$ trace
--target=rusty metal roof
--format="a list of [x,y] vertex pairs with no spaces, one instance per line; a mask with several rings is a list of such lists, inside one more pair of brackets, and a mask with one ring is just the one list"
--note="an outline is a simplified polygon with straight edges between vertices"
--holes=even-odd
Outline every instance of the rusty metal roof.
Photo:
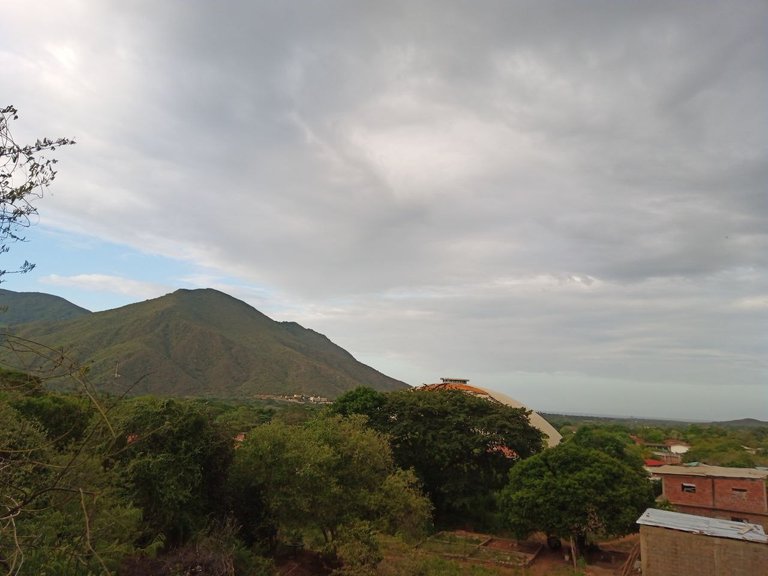
[[647,509],[636,522],[641,525],[658,527],[715,537],[726,538],[768,544],[768,537],[760,525],[742,522],[719,519],[655,509]]

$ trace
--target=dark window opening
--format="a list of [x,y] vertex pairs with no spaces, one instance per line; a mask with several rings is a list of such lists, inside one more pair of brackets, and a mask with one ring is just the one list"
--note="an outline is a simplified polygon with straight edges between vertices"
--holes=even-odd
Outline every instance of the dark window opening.
[[733,488],[731,489],[732,497],[741,500],[746,500],[747,498],[747,489],[743,488]]
[[682,492],[691,493],[696,493],[696,486],[695,484],[685,483],[680,484],[682,488]]

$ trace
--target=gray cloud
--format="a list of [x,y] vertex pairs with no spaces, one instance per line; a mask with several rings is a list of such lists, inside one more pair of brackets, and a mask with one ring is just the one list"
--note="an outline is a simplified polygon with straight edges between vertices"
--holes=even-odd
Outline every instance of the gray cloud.
[[33,133],[77,135],[78,148],[63,159],[56,195],[45,200],[43,223],[193,262],[273,292],[275,309],[317,328],[409,382],[436,378],[443,367],[501,383],[521,380],[513,374],[579,374],[566,380],[554,375],[562,395],[588,381],[635,382],[756,387],[766,377],[765,296],[768,292],[768,203],[765,198],[768,91],[764,2],[391,2],[272,3],[136,2],[115,4],[69,1],[33,11],[25,1],[10,4],[0,25],[0,79]]

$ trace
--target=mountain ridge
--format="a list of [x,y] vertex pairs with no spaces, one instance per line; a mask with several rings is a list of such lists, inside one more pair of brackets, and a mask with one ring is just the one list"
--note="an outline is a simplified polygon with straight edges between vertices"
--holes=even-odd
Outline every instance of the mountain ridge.
[[76,305],[59,296],[38,292],[16,292],[0,288],[0,326],[12,326],[36,321],[41,319],[54,320],[63,320],[93,313],[88,310]]
[[167,295],[113,309],[52,321],[41,320],[13,326],[15,334],[64,351],[79,360],[88,362],[90,379],[105,391],[120,393],[132,386],[131,392],[196,396],[245,397],[261,394],[312,394],[332,398],[359,385],[366,385],[383,391],[408,387],[405,383],[395,380],[360,362],[324,335],[293,322],[277,322],[248,304],[220,291],[208,288],[195,290],[180,289]]

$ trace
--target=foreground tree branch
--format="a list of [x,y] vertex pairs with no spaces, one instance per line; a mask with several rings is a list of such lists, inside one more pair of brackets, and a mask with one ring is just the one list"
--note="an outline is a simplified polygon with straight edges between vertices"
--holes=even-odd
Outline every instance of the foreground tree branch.
[[[9,252],[9,243],[24,240],[22,230],[30,226],[37,211],[34,201],[42,197],[45,190],[56,177],[56,159],[46,157],[46,153],[55,151],[58,147],[71,145],[76,142],[71,138],[39,139],[33,144],[20,144],[15,141],[9,126],[11,121],[18,119],[18,110],[11,105],[0,109],[0,254]],[[26,261],[16,270],[0,269],[0,282],[6,273],[26,273],[34,268],[34,264]]]

